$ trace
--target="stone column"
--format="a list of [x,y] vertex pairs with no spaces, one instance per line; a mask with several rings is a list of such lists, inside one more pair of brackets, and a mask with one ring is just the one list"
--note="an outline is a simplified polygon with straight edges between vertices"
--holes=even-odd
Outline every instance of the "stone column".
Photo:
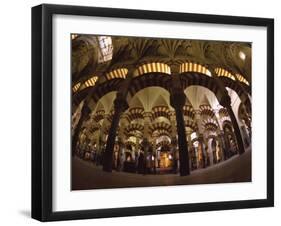
[[176,123],[176,115],[174,111],[170,111],[170,117],[171,127],[172,137],[176,137],[177,132]]
[[154,163],[156,169],[158,166],[158,158],[156,148],[156,139],[154,136],[153,141],[153,153],[155,158],[154,159]]
[[[122,114],[121,118],[120,116],[120,120],[119,135],[118,133],[119,139],[118,138],[120,147],[119,148],[119,156],[120,166],[120,170],[123,170],[123,166],[125,159],[125,151],[124,153],[125,147],[125,128],[127,119],[126,118],[124,114]],[[134,161],[135,157],[134,154],[132,152],[132,158]]]
[[103,170],[111,173],[112,169],[113,151],[114,147],[117,129],[122,112],[124,112],[128,107],[127,101],[124,98],[120,97],[117,95],[116,99],[114,101],[114,113],[112,121],[107,140],[106,145],[106,149],[104,155]]
[[214,165],[214,158],[213,154],[212,143],[210,142],[210,138],[207,143],[208,143],[207,150],[209,158],[210,164],[210,166]]
[[240,132],[241,131],[243,135],[243,139],[244,143],[246,146],[247,148],[250,144],[250,141],[248,133],[246,127],[245,121],[243,119],[243,125],[239,128],[241,128]]
[[203,163],[203,167],[204,169],[207,165],[207,158],[209,158],[208,150],[206,150],[206,148],[208,145],[205,146],[205,142],[203,134],[204,133],[202,125],[201,118],[200,110],[198,109],[196,110],[195,111],[195,117],[194,119],[197,125],[198,129],[197,134],[199,144],[200,143],[202,151]]
[[151,113],[149,112],[145,112],[144,115],[144,131],[143,135],[144,133],[144,138],[148,139],[149,135],[149,129],[150,119]]
[[238,150],[239,154],[243,154],[245,151],[243,143],[243,140],[241,135],[239,126],[232,108],[231,105],[231,99],[229,95],[227,94],[225,94],[221,101],[221,105],[227,109],[234,129],[234,132],[235,134],[238,147]]
[[96,152],[100,151],[98,149],[100,143],[99,134],[97,134],[97,136],[95,140],[96,146]]
[[138,156],[139,156],[140,152],[139,148],[140,144],[139,138],[137,136],[136,138],[136,142],[135,151],[136,151]]
[[85,102],[81,110],[81,115],[76,127],[73,134],[72,139],[72,156],[76,155],[75,154],[76,149],[79,136],[80,131],[83,123],[87,116],[89,115],[90,111],[90,110],[86,103]]
[[183,114],[183,107],[185,103],[186,97],[183,91],[174,90],[170,95],[170,99],[171,105],[175,110],[176,116],[177,125],[178,139],[179,152],[180,166],[180,174],[181,176],[185,176],[190,174],[189,159],[188,148],[186,140],[185,124]]
[[228,159],[230,156],[230,144],[228,136],[229,135],[223,132],[222,135],[223,140],[224,138],[225,150],[225,154],[224,152],[225,156],[225,159]]
[[219,130],[217,131],[218,137],[218,138],[221,150],[222,156],[222,160],[226,160],[227,158],[225,151],[226,153],[226,148],[223,131]]
[[147,162],[147,158],[149,146],[149,131],[150,115],[151,115],[150,112],[145,112],[144,115],[144,125],[143,140],[142,145],[143,143],[144,155],[144,172],[146,173]]
[[190,130],[187,134],[188,146],[190,150],[192,148],[191,135],[192,132]]
[[104,144],[106,141],[107,130],[109,129],[106,129],[110,126],[110,122],[109,117],[110,119],[110,114],[104,114],[104,118],[100,129],[100,137],[101,141],[99,149],[100,149],[100,152],[104,151],[103,148],[104,148]]
[[177,161],[178,163],[177,154],[177,139],[176,135],[177,133],[176,120],[176,116],[174,111],[171,111],[170,114],[171,130],[172,130],[171,137],[171,144],[173,156],[173,167],[174,173],[177,173],[178,169],[178,166]]
[[195,119],[198,128],[198,132],[199,134],[203,134],[204,131],[203,130],[201,120],[200,110],[195,110],[195,116],[194,121]]
[[140,150],[139,149],[140,145],[140,141],[138,137],[136,137],[135,153],[135,156],[137,156],[137,158],[135,158],[135,166],[138,171],[138,162],[140,154]]
[[[188,145],[189,155],[189,156],[192,156],[192,154],[190,154],[190,151],[193,150],[193,146],[191,140],[191,132],[190,130],[187,134]],[[192,167],[191,165],[192,165],[191,157],[189,158],[189,162],[190,172]],[[198,166],[198,160],[196,157],[196,166]],[[195,157],[196,155],[196,150],[194,147]]]
[[[148,146],[149,143],[149,130],[150,118],[150,114],[149,112],[145,112],[144,115],[144,126],[143,139]],[[146,157],[147,151],[145,147],[144,149],[145,153],[144,153]]]
[[206,166],[206,154],[208,153],[205,153],[204,139],[203,134],[199,134],[198,139],[199,144],[201,147],[200,151],[201,149],[202,161],[202,167],[205,168]]

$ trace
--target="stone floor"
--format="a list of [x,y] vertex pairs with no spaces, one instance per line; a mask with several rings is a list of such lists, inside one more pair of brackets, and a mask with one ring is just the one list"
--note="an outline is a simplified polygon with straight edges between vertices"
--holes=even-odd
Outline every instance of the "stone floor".
[[192,171],[190,175],[181,177],[177,174],[153,175],[147,175],[119,172],[114,171],[110,173],[102,171],[101,167],[98,167],[92,163],[80,159],[75,156],[72,160],[72,190],[79,190],[105,188],[135,187],[155,186],[172,185],[202,184],[215,183],[244,182],[251,182],[251,151],[249,150],[239,156],[234,156],[230,159],[204,169]]

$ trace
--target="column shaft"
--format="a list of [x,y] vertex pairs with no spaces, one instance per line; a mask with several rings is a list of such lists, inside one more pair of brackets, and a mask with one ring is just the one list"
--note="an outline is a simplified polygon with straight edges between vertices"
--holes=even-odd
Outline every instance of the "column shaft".
[[112,170],[113,152],[115,141],[116,136],[117,128],[119,124],[120,117],[123,111],[127,109],[128,107],[126,100],[122,99],[117,97],[114,102],[114,113],[108,136],[106,143],[106,149],[104,155],[103,170],[109,172],[113,171]]
[[180,174],[181,176],[185,176],[190,174],[189,160],[188,149],[186,138],[185,124],[183,114],[183,107],[185,103],[186,96],[185,96],[184,92],[181,92],[177,91],[173,93],[171,93],[170,100],[172,106],[175,110],[176,116],[177,125],[178,139],[179,154],[180,166]]
[[243,154],[245,151],[241,134],[239,126],[234,113],[231,106],[231,99],[229,95],[227,94],[224,95],[221,101],[221,105],[227,108],[229,116],[230,116],[236,138],[237,143],[238,147],[238,150],[239,154]]
[[232,109],[230,105],[227,109],[228,109],[228,112],[230,116],[234,130],[237,142],[239,155],[240,154],[243,154],[245,151],[243,143],[243,141],[239,127],[238,123],[237,122],[236,118]]
[[83,123],[85,119],[90,112],[90,110],[87,105],[85,102],[81,110],[81,115],[76,127],[73,134],[72,141],[72,156],[76,155],[75,154],[76,149],[79,136],[80,131]]
[[183,113],[182,109],[176,109],[177,128],[178,136],[179,153],[180,163],[180,175],[182,176],[189,175],[190,173],[189,163],[188,148],[186,140],[185,126],[183,117]]

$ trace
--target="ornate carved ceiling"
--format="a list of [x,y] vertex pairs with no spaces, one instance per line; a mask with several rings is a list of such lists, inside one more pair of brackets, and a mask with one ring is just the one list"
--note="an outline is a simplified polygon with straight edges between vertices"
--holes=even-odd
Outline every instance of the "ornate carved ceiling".
[[251,44],[249,43],[218,41],[184,40],[170,39],[143,38],[133,37],[111,37],[112,43],[112,59],[104,62],[99,61],[100,53],[98,36],[88,35],[78,35],[72,42],[72,70],[73,86],[81,81],[85,81],[94,76],[98,76],[100,81],[104,81],[110,77],[110,72],[119,69],[123,69],[115,74],[121,77],[126,75],[126,69],[136,70],[141,65],[154,62],[160,62],[168,65],[173,72],[179,72],[181,63],[192,62],[205,66],[207,68],[222,68],[226,70],[231,74],[235,74],[243,76],[249,82],[251,82]]

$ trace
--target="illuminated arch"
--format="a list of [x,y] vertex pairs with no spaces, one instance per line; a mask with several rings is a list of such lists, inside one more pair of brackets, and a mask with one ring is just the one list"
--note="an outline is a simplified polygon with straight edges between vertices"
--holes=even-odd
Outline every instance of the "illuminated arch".
[[96,75],[93,76],[82,83],[80,82],[76,83],[72,88],[72,90],[74,93],[78,91],[80,91],[86,88],[95,86],[97,81],[98,81],[98,76],[94,76]]
[[180,73],[189,72],[196,72],[207,75],[207,76],[212,77],[212,75],[210,71],[204,66],[200,64],[196,63],[188,62],[184,63],[183,62],[180,66]]
[[152,133],[152,137],[158,138],[162,136],[166,136],[169,137],[172,135],[169,133],[170,132],[164,129],[158,129],[160,130],[156,130]]
[[128,71],[128,69],[126,68],[119,68],[107,73],[106,76],[107,80],[110,80],[118,78],[125,79],[126,79]]
[[187,116],[191,118],[192,119],[196,118],[195,117],[195,112],[192,106],[190,105],[184,105],[183,108],[183,112],[184,116]]
[[[208,89],[211,93],[213,93],[218,102],[220,102],[220,100],[224,95],[226,91],[225,89],[222,89],[218,83],[215,78],[202,75],[203,74],[193,73],[182,73],[180,79],[181,77],[181,83],[182,87],[186,94],[186,90],[190,88],[191,87],[200,87]],[[191,101],[192,106],[197,109],[197,105],[196,107]],[[187,95],[188,98],[190,99],[191,98]]]
[[81,83],[79,82],[73,86],[72,89],[73,93],[77,92],[79,89],[81,85]]
[[225,77],[226,77],[231,79],[235,81],[236,79],[234,75],[225,69],[218,67],[219,68],[215,68],[215,72],[217,76],[222,77],[220,76]]
[[236,76],[238,80],[239,81],[247,85],[248,86],[249,86],[249,82],[245,79],[245,77],[240,74],[236,74]]
[[[151,76],[145,76],[139,77],[140,80],[145,79],[142,81],[136,80],[132,82],[129,88],[129,92],[127,96],[127,101],[130,107],[131,106],[136,106],[131,103],[135,102],[135,101],[137,97],[140,101],[140,102],[139,106],[143,107],[146,111],[151,111],[154,106],[158,106],[158,104],[163,105],[168,105],[169,107],[169,96],[168,83],[167,85],[164,79],[164,81],[160,79],[161,77],[162,76],[158,77],[159,74],[155,76],[159,78],[157,79],[148,79],[146,78]],[[159,101],[159,96],[163,96],[162,100],[165,99],[165,101]],[[154,95],[156,91],[157,95]],[[151,74],[152,76],[153,78],[153,74]]]
[[144,126],[140,124],[136,123],[132,124],[129,124],[125,129],[125,133],[129,135],[130,134],[132,134],[132,132],[138,131],[142,133],[144,129]]
[[208,116],[212,118],[215,117],[215,114],[212,108],[211,107],[211,106],[203,104],[204,105],[200,105],[200,115],[203,116],[203,115]]
[[92,77],[85,81],[81,87],[80,90],[84,90],[82,89],[86,88],[90,87],[95,86],[95,85],[98,80],[98,76],[92,76]]
[[150,63],[144,64],[140,66],[136,69],[134,73],[134,77],[135,77],[146,74],[151,73],[162,73],[170,75],[171,74],[171,70],[170,66],[164,63],[157,62],[154,62]]
[[167,132],[171,134],[172,130],[171,132],[171,125],[170,125],[165,122],[156,122],[158,123],[153,123],[149,128],[150,134],[154,134],[152,133],[157,130],[161,131],[159,130],[164,130],[169,131]]
[[168,106],[154,106],[152,109],[152,121],[158,118],[159,117],[164,117],[168,119],[169,121],[170,119],[170,110]]
[[138,119],[142,119],[144,118],[143,113],[144,115],[144,108],[140,107],[131,107],[133,108],[129,108],[128,113],[126,114],[128,118],[128,121],[131,122]]
[[93,119],[98,123],[100,121],[104,119],[105,111],[103,110],[100,110],[96,111],[96,113],[94,115]]
[[203,120],[202,124],[206,131],[216,131],[218,129],[218,125],[216,121],[213,119],[209,119],[211,118],[204,120]]
[[197,123],[191,120],[185,120],[185,124],[186,132],[188,132],[188,128],[191,128],[193,132],[197,131],[198,129]]

